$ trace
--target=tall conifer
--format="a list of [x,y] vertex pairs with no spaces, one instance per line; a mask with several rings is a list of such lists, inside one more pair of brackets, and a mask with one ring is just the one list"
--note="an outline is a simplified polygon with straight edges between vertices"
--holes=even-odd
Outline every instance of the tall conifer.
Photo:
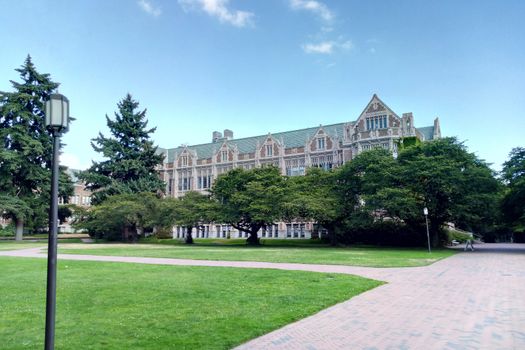
[[164,190],[165,184],[158,176],[156,167],[163,163],[163,155],[157,153],[157,148],[150,139],[150,136],[157,128],[147,128],[146,110],[138,111],[139,103],[128,93],[125,98],[117,104],[119,112],[115,112],[115,119],[111,120],[106,114],[107,124],[110,130],[111,136],[107,137],[101,133],[91,141],[92,146],[95,151],[102,154],[106,160],[96,162],[86,171],[80,174],[80,178],[84,180],[88,189],[94,192],[92,199],[93,204],[102,203],[109,195],[128,193],[151,192],[155,193]]
[[[10,81],[15,92],[0,92],[0,192],[4,197],[4,203],[6,208],[4,215],[11,217],[16,223],[16,238],[21,240],[24,224],[29,222],[32,229],[45,226],[49,201],[50,176],[52,157],[52,139],[45,126],[44,103],[60,84],[52,81],[49,74],[42,74],[37,71],[29,54],[23,65],[16,71],[20,74],[21,82]],[[7,202],[19,204],[15,206],[7,206]],[[16,208],[25,208],[17,211]]]

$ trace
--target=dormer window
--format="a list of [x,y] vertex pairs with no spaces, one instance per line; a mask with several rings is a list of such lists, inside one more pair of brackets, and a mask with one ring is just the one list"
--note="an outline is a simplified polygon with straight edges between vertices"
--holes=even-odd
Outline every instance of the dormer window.
[[182,156],[181,159],[181,166],[188,166],[188,157],[186,156]]
[[366,118],[366,129],[369,130],[383,129],[388,128],[388,124],[387,115],[380,115],[378,116],[370,117]]
[[227,162],[228,160],[228,152],[227,150],[223,150],[222,152],[221,150],[221,161],[223,162]]
[[268,157],[272,157],[273,155],[273,145],[271,144],[267,144],[266,147],[266,156]]
[[323,136],[322,138],[318,138],[317,141],[317,149],[320,150],[324,150],[325,148],[325,139]]

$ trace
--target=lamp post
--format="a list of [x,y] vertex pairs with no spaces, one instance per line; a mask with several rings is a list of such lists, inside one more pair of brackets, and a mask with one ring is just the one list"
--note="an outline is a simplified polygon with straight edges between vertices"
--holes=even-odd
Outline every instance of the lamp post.
[[47,269],[46,313],[45,340],[45,350],[54,350],[55,321],[56,301],[56,279],[57,257],[57,232],[58,210],[58,192],[59,162],[58,158],[60,143],[60,137],[62,133],[67,131],[69,118],[69,102],[67,98],[60,94],[51,94],[45,105],[45,120],[46,128],[51,132],[53,139],[52,177],[51,188],[51,198],[49,220],[48,254]]
[[425,216],[426,226],[427,236],[428,248],[428,252],[431,253],[431,248],[429,235],[428,218],[428,211],[427,207],[424,207],[423,210],[423,212]]

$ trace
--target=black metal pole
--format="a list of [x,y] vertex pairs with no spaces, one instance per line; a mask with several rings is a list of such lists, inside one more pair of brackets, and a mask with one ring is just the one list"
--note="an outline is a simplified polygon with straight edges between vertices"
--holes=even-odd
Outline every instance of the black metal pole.
[[57,258],[57,232],[58,210],[58,190],[59,162],[58,157],[60,142],[60,133],[53,130],[53,150],[52,171],[51,198],[49,218],[48,258],[47,269],[47,282],[46,305],[45,347],[45,350],[54,350],[55,323],[56,301],[56,280]]
[[431,249],[429,233],[428,221],[428,217],[429,216],[425,215],[426,226],[427,234],[428,250],[429,253],[431,253]]

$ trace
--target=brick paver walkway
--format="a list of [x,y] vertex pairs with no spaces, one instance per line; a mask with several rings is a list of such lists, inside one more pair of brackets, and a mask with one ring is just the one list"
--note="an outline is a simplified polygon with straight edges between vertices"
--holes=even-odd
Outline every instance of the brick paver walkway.
[[[384,285],[242,345],[236,349],[328,349],[415,349],[525,349],[525,244],[485,244],[476,246],[476,251],[458,254],[425,267],[409,268],[367,268],[346,266],[198,260],[102,256],[59,254],[59,259],[107,261],[175,265],[244,267],[251,268],[270,268],[354,274],[390,282]],[[36,248],[24,250],[0,252],[0,255],[31,257],[47,257]]]

